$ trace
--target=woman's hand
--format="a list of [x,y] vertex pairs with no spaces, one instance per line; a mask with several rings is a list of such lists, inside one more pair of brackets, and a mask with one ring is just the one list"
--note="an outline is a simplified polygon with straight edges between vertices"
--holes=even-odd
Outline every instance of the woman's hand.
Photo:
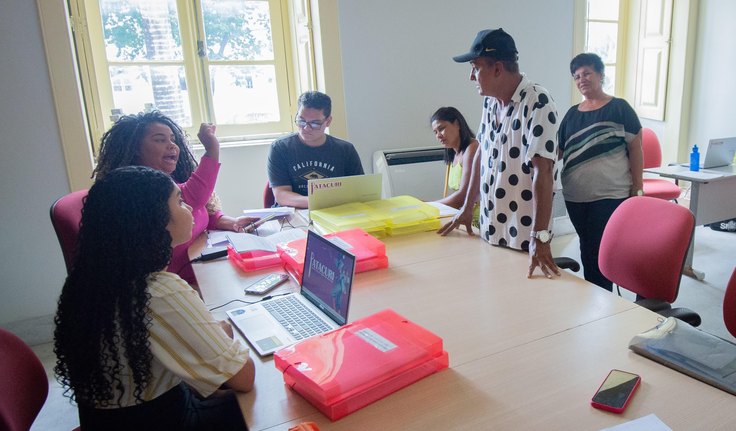
[[227,334],[229,338],[233,339],[234,337],[233,329],[229,322],[225,320],[223,320],[218,322],[226,334]]
[[216,125],[209,123],[201,123],[199,131],[197,136],[205,149],[205,155],[219,162],[219,154],[220,144],[215,134],[216,132]]
[[223,215],[216,223],[216,228],[220,230],[227,230],[237,232],[242,232],[246,227],[259,220],[259,218],[255,217],[249,217],[243,216],[236,218],[231,217]]

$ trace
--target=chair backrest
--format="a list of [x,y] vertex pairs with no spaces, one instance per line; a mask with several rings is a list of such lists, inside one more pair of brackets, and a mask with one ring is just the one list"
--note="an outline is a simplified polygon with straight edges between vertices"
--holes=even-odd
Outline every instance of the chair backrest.
[[69,272],[73,263],[74,256],[81,218],[84,199],[87,196],[88,190],[80,190],[66,195],[60,198],[52,204],[50,211],[51,222],[56,232],[63,254],[67,270]]
[[35,354],[20,338],[9,332],[0,328],[0,429],[11,431],[28,431],[41,409],[46,399],[48,392],[48,380],[42,364]]
[[660,144],[657,136],[654,131],[648,128],[642,128],[642,140],[643,162],[643,168],[651,168],[660,167],[662,162],[662,153]]
[[644,196],[628,198],[614,211],[605,228],[601,241],[599,255],[599,266],[602,273],[612,282],[645,298],[673,302],[677,296],[686,254],[693,236],[695,222],[693,214],[686,208],[670,201]]
[[269,208],[273,207],[275,203],[275,199],[272,188],[271,187],[269,182],[267,182],[264,190],[263,197],[263,204],[264,208]]
[[726,327],[731,334],[736,338],[736,268],[735,268],[727,285],[724,299],[723,310],[724,322]]

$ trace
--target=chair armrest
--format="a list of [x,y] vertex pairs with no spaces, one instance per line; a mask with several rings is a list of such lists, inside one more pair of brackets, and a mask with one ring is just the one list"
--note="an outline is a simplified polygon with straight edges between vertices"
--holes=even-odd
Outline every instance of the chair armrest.
[[580,264],[575,260],[571,258],[567,257],[558,257],[554,259],[555,264],[560,268],[565,269],[569,269],[574,272],[578,272],[580,269]]

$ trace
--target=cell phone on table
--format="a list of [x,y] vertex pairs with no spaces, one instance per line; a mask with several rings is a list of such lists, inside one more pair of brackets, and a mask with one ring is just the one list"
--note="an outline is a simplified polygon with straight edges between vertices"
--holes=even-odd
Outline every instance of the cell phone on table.
[[245,293],[257,295],[264,294],[270,291],[283,283],[288,280],[289,276],[283,273],[275,273],[267,276],[259,280],[253,284],[245,288]]
[[244,232],[252,232],[259,227],[265,223],[275,218],[277,216],[274,214],[269,214],[252,223],[248,225],[244,226]]
[[639,387],[641,380],[640,376],[636,374],[614,369],[612,369],[591,400],[591,405],[596,408],[616,413],[622,413],[627,406],[637,388]]

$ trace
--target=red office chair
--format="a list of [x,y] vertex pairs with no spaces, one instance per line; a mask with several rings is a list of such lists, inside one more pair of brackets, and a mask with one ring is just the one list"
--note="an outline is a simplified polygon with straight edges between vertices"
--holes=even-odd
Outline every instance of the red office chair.
[[685,308],[672,308],[671,304],[677,298],[685,257],[693,236],[695,222],[693,214],[686,208],[672,202],[645,196],[628,198],[614,211],[605,228],[600,245],[599,266],[602,274],[614,283],[646,299],[636,300],[637,304],[668,317],[673,316],[685,321],[697,327],[701,321],[699,314]]
[[52,224],[55,230],[61,247],[68,273],[70,272],[73,261],[81,217],[84,200],[88,193],[87,189],[70,193],[60,198],[52,204],[50,211],[50,216]]
[[49,389],[47,377],[42,364],[33,351],[19,338],[6,330],[0,329],[0,429],[11,431],[25,431],[29,430],[45,402]]
[[736,268],[735,268],[729,281],[726,290],[724,298],[723,311],[724,322],[726,327],[731,334],[736,337]]
[[275,203],[275,199],[272,188],[271,187],[269,182],[267,182],[264,190],[263,197],[263,204],[264,208],[269,208],[273,207]]
[[[661,166],[662,158],[661,148],[656,134],[650,128],[642,128],[643,168],[655,168]],[[663,179],[645,178],[643,182],[644,195],[666,200],[676,200],[680,196],[681,190],[678,185],[667,180]]]

